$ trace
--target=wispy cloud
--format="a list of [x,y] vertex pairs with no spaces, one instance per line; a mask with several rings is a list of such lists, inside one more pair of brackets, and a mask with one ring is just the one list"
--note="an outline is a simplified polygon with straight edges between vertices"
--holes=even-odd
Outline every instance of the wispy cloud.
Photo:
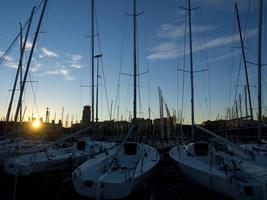
[[209,58],[209,63],[214,62],[220,61],[223,60],[230,58],[239,54],[240,55],[241,55],[241,51],[235,51],[233,52],[229,52],[231,53],[221,55],[216,57],[214,57],[210,59]]
[[27,41],[25,47],[26,50],[30,50],[31,49],[33,44],[31,43],[33,42]]
[[7,67],[17,69],[18,67],[18,63],[12,61],[8,61],[5,63],[5,67],[6,65]]
[[171,59],[176,58],[178,53],[178,48],[176,44],[172,42],[163,42],[158,45],[159,46],[154,47],[151,49],[151,53],[147,58],[147,59],[152,60],[156,60]]
[[43,74],[59,75],[64,77],[64,79],[68,81],[73,80],[74,80],[74,79],[73,75],[72,77],[69,70],[68,69],[60,68],[62,69],[58,69],[50,70],[47,71]]
[[70,63],[70,67],[78,69],[80,69],[82,66],[80,62],[81,62],[82,56],[78,54],[67,54],[70,58],[71,59],[67,62]]
[[[233,34],[235,35],[225,36],[219,37],[211,40],[206,43],[203,45],[194,45],[194,49],[193,47],[194,52],[199,51],[205,49],[209,49],[221,46],[228,46],[235,43],[240,41],[239,34]],[[247,39],[253,36],[257,33],[257,30],[255,29],[249,29],[251,30],[247,30],[247,36],[246,34]],[[188,51],[187,53],[189,53]]]
[[80,61],[82,58],[82,56],[78,54],[74,54],[70,55],[72,60],[75,61]]
[[[4,59],[4,65],[7,67],[16,69],[18,67],[18,63],[14,61],[13,57],[6,55]],[[4,52],[0,50],[0,56],[1,58],[4,54]]]
[[48,49],[43,47],[42,49],[41,47],[42,54],[39,55],[40,58],[47,57],[59,57],[59,55],[57,53],[50,50],[48,50]]
[[[162,24],[160,27],[160,29],[157,33],[156,35],[159,37],[165,38],[174,39],[184,36],[184,29],[183,25],[166,24]],[[201,32],[205,32],[210,31],[216,28],[217,27],[205,25],[202,26],[194,25],[192,27],[192,32],[197,33]]]
[[30,70],[31,72],[35,73],[39,72],[44,69],[42,65],[39,63],[35,63],[37,64],[33,64]]
[[[6,55],[5,57],[5,61],[13,62],[15,60],[10,56]],[[4,54],[4,52],[0,50],[0,56],[1,58]]]
[[[152,61],[167,59],[172,59],[177,58],[184,55],[183,49],[180,46],[180,50],[177,46],[176,42],[161,42],[156,46],[150,49],[150,55],[147,56],[147,60],[148,59]],[[196,43],[193,44],[193,52],[198,52],[205,49],[211,49],[219,47],[223,47],[228,46],[237,42],[239,42],[239,36],[240,35],[236,34],[235,35],[231,35],[218,37],[210,40],[204,44]],[[251,29],[247,31],[247,36],[245,37],[249,38],[253,36],[257,33],[257,29]],[[187,49],[185,53],[189,55],[189,50]]]

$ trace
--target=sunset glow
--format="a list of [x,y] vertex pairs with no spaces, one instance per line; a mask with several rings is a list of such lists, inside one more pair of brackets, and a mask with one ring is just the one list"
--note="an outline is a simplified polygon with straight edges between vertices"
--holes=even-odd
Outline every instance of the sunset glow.
[[41,124],[41,122],[37,119],[32,122],[32,127],[36,129],[40,128]]

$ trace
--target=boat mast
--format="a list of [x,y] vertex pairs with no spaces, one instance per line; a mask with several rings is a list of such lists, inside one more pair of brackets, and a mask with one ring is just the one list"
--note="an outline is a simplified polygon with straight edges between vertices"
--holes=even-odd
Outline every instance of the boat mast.
[[[32,10],[31,15],[29,19],[29,23],[27,29],[24,42],[22,47],[20,47],[20,58],[17,72],[16,73],[15,79],[12,91],[11,98],[10,100],[8,109],[6,117],[6,122],[8,122],[10,117],[11,111],[12,106],[15,93],[16,89],[17,82],[20,71],[22,72],[21,67],[22,69],[22,64],[24,52],[26,45],[26,44],[30,29],[33,16],[35,11],[35,6]],[[20,37],[22,37],[22,29],[20,24]],[[22,81],[20,81],[20,90],[22,90]],[[21,101],[19,106],[20,108],[21,106]]]
[[92,97],[91,103],[92,103],[91,107],[92,105],[92,122],[94,122],[94,0],[91,0],[91,65],[92,69],[91,74],[91,80],[92,94],[91,99]]
[[133,26],[134,30],[133,41],[134,45],[133,46],[133,59],[134,75],[133,74],[134,82],[133,105],[133,121],[134,125],[137,125],[136,119],[137,115],[137,111],[136,107],[137,107],[136,103],[137,95],[137,53],[136,34],[136,19],[137,15],[136,10],[136,0],[133,0]]
[[258,6],[258,14],[259,12],[258,21],[258,64],[257,62],[258,66],[258,140],[262,139],[261,138],[261,132],[262,114],[262,93],[261,95],[262,89],[261,83],[262,73],[262,24],[263,6],[263,0],[258,0],[259,5]]
[[99,58],[103,57],[102,56],[102,54],[99,54],[94,57],[95,58],[97,59],[97,79],[96,88],[97,86],[96,91],[96,120],[95,118],[96,122],[97,123],[99,119],[98,116],[98,97],[99,83]]
[[242,34],[240,22],[239,13],[237,5],[237,3],[235,3],[235,7],[237,20],[238,24],[240,40],[241,44],[242,52],[243,61],[245,69],[246,86],[247,91],[249,99],[250,115],[251,120],[253,120],[253,113],[251,100],[250,89],[249,81],[248,77],[247,66],[246,57],[244,48],[244,44]]
[[[21,31],[20,38],[20,57],[22,57],[23,53],[23,30],[21,22],[20,25],[20,33]],[[22,78],[23,74],[22,67],[22,63],[19,67],[20,79],[20,91],[22,88]],[[19,106],[20,108],[20,123],[22,123],[22,101],[21,101]]]
[[191,19],[191,0],[188,0],[188,6],[189,24],[189,39],[190,57],[190,69],[191,87],[191,115],[192,129],[191,138],[194,139],[195,130],[194,125],[195,125],[194,110],[194,78],[193,73],[194,75],[193,66],[193,62],[192,45],[192,36]]
[[29,57],[26,68],[22,84],[20,93],[19,98],[15,115],[15,122],[17,121],[18,115],[20,109],[19,109],[21,104],[24,91],[28,74],[32,58],[35,47],[39,33],[39,32],[42,22],[44,14],[48,0],[45,0],[44,3],[42,11],[37,27],[37,31],[36,31],[32,46]]

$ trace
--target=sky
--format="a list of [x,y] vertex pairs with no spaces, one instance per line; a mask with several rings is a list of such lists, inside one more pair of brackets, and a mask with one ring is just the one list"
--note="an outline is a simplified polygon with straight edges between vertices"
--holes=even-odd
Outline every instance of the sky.
[[[81,120],[83,105],[91,105],[91,38],[91,0],[50,0],[47,7],[30,68],[30,72],[23,100],[23,108],[25,112],[24,121],[32,116],[45,118],[45,113],[47,106],[50,111],[50,119],[61,119],[62,108],[64,108],[64,121]],[[202,71],[194,74],[195,96],[195,113],[197,122],[219,118],[224,118],[226,108],[234,105],[234,99],[241,93],[243,116],[244,114],[244,69],[241,54],[239,35],[234,8],[234,2],[238,3],[242,31],[245,36],[246,56],[248,61],[257,63],[257,1],[245,0],[192,0],[192,7],[196,9],[192,13],[193,62],[195,71]],[[186,11],[180,7],[187,7],[187,0],[137,0],[137,10],[144,13],[138,16],[137,29],[138,37],[138,73],[140,74],[138,84],[138,116],[148,118],[148,108],[151,107],[151,118],[159,118],[159,106],[158,87],[162,88],[163,98],[171,113],[182,114],[185,123],[190,123],[190,75],[184,71],[189,71],[188,21]],[[133,77],[121,74],[133,74],[133,40],[132,17],[128,15],[132,13],[132,0],[95,0],[95,14],[96,18],[95,27],[95,54],[104,54],[99,63],[99,116],[100,120],[117,119],[128,119],[132,116],[133,88]],[[1,0],[0,13],[0,54],[5,51],[19,32],[19,23],[25,24],[30,15],[32,7],[40,4],[42,0]],[[0,68],[0,111],[2,120],[6,114],[19,58],[19,43],[18,41]],[[257,114],[257,67],[253,65],[248,65],[249,76],[254,114]],[[40,14],[40,9],[33,20],[23,64],[25,68]],[[266,97],[266,73],[264,69],[263,78],[263,107]],[[263,63],[267,63],[265,58],[266,46],[265,28],[263,34]],[[14,113],[18,98],[16,94],[11,113]],[[266,23],[266,16],[264,12],[264,27]],[[266,107],[262,110],[266,113]],[[267,7],[265,3],[264,11]]]

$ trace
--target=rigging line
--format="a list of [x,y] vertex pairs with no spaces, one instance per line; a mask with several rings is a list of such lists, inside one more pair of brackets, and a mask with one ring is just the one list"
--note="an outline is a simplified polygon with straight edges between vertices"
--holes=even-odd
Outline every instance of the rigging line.
[[[265,89],[267,85],[266,84],[266,80],[264,75],[262,78],[263,85],[262,88],[264,88],[265,86]],[[264,101],[265,103],[264,98],[265,97],[263,94],[262,99],[262,107],[265,107]],[[265,91],[267,90],[262,90]],[[265,111],[264,109],[263,112]],[[264,73],[263,72],[263,74],[264,74]]]
[[201,114],[203,119],[202,118],[202,122],[205,118],[202,105],[200,99],[200,95],[197,95],[199,106]]
[[[246,19],[246,25],[244,31],[244,42],[246,38],[246,37],[248,22],[249,16],[249,12],[251,5],[250,1],[249,1],[247,14]],[[240,55],[240,60],[239,64],[238,77],[236,85],[239,85],[240,77],[241,70],[241,66],[242,60],[241,62],[242,58],[242,55]],[[235,88],[234,103],[237,99],[237,97],[238,87]]]
[[[137,51],[136,55],[137,53],[137,74],[140,74],[140,59],[139,54],[140,56],[138,49],[140,49],[139,46],[139,42],[138,42],[139,40],[137,26],[138,28],[138,20],[136,23],[136,39]],[[138,81],[138,94],[139,104],[139,108],[140,118],[142,115],[142,110],[141,97],[140,92],[141,94],[140,87],[140,76],[137,77]]]
[[[9,100],[9,95],[6,95],[6,98],[4,106],[4,111],[6,111],[8,106]],[[12,88],[15,77],[11,77],[10,82],[9,88]],[[6,115],[5,118],[6,120]],[[9,94],[9,91],[8,92]]]
[[[149,108],[148,112],[150,112],[151,107],[150,102],[150,65],[147,58],[146,60],[145,58],[145,63],[147,67],[147,69],[146,69],[148,73],[147,80],[148,94],[148,98],[147,96],[148,100],[148,110]],[[147,16],[146,14],[142,15],[144,16],[144,20],[142,20],[144,29],[145,30],[141,33],[143,33],[143,39],[145,44],[146,42],[145,46],[148,47],[147,43],[146,30],[145,32],[146,28],[146,27],[150,27],[145,25],[147,25],[146,21],[147,23]],[[150,118],[149,113],[148,114],[148,118]],[[143,48],[146,49],[148,48]],[[148,24],[150,24],[149,22]]]
[[[130,37],[125,37],[125,35],[128,36],[131,34],[126,34],[126,31],[129,29],[124,28],[123,31],[124,29],[122,40],[123,38],[123,42],[121,50],[122,50],[121,56],[121,66],[123,63],[124,52],[123,49],[124,49],[126,45],[124,44],[129,44],[130,42]],[[120,95],[118,98],[118,102],[123,102],[124,108],[126,112],[128,111],[128,101],[127,96],[129,99],[129,91],[130,83],[131,79],[129,77],[128,82],[129,80],[127,87],[127,95],[122,97],[124,98],[121,101],[120,99]],[[126,2],[125,5],[124,10],[126,13],[130,13],[129,10],[130,5],[128,1],[124,1]],[[129,20],[126,18],[122,18],[125,20],[123,26],[127,27],[129,23]],[[119,96],[121,92],[119,89]],[[121,71],[122,69],[122,65],[120,69]],[[120,109],[122,112],[123,108]],[[121,75],[120,77],[120,82],[121,80]],[[125,119],[127,118],[126,116]]]
[[[241,64],[242,60],[241,62],[241,57],[240,55],[239,66],[238,73],[237,77],[238,75],[236,85],[237,86],[239,85],[240,78],[241,68]],[[237,92],[238,88],[239,87],[236,87],[235,90],[234,101],[238,100],[237,99],[237,95],[238,91]]]
[[183,71],[182,86],[182,99],[181,104],[182,102],[181,115],[181,124],[183,124],[184,110],[184,100],[185,84],[185,73],[186,57],[186,49],[187,33],[187,12],[185,12],[185,17],[184,21],[185,19],[184,34],[184,48],[183,63]]
[[[231,61],[230,65],[231,67],[230,72],[231,72],[228,80],[227,83],[229,83],[228,87],[228,91],[226,95],[225,96],[225,107],[231,108],[231,102],[232,92],[233,76],[234,70],[233,72],[234,60],[234,54],[232,49],[231,53],[232,51],[231,57]],[[234,35],[236,27],[235,26],[233,22],[232,25],[232,32]],[[232,45],[233,47],[234,42],[233,37],[231,40],[230,49],[231,50]]]
[[[229,93],[228,92],[229,97],[228,95],[228,101],[227,99],[227,94],[226,96],[226,100],[225,98],[226,103],[226,107],[231,107],[232,103],[231,98],[232,100],[232,88],[233,90],[232,86],[234,81],[233,79],[234,71],[234,58],[235,58],[232,47],[234,43],[234,39],[232,38],[231,44],[230,46],[230,50],[232,50],[231,65],[230,81],[228,81],[229,83],[228,89]],[[232,26],[233,24],[232,31],[234,33],[236,33],[236,27],[233,22]]]
[[[6,57],[9,53],[10,50],[13,49],[13,48],[15,44],[18,40],[20,36],[20,32],[19,32],[8,48],[6,50],[2,56],[1,55],[0,61],[0,65],[2,64]],[[36,8],[34,14],[32,15],[35,15],[37,13],[41,6],[44,2],[46,0],[43,0]],[[25,23],[22,28],[23,32],[24,30],[29,22],[30,22],[30,18],[32,17],[29,17],[26,23]]]
[[249,19],[250,12],[251,6],[251,0],[249,0],[248,5],[247,13],[246,18],[246,22],[244,30],[243,36],[244,40],[243,38],[244,42],[246,42],[247,31]]
[[[109,101],[107,91],[106,80],[104,70],[104,66],[102,57],[100,58],[102,73],[103,79],[105,91],[106,101],[107,103],[107,107],[108,111],[110,117],[111,115],[111,113],[109,105]],[[98,43],[99,53],[102,54],[100,39],[99,29],[97,17],[96,12],[96,7],[95,9],[94,7],[95,13],[94,11],[95,17],[96,29],[98,34],[97,35]],[[95,7],[95,3],[94,6]]]
[[[211,95],[210,78],[210,66],[208,56],[209,58],[208,54],[208,50],[206,47],[204,52],[205,60],[205,65],[207,68],[207,77],[208,75],[207,79],[204,79],[204,87],[206,96],[208,96],[208,101],[209,101],[208,103],[206,98],[205,97],[206,107],[207,105],[208,119],[212,120],[211,119]],[[202,32],[203,35],[199,35],[202,36],[201,41],[203,41],[205,43],[208,41],[206,37],[205,32]],[[198,24],[203,24],[205,23],[201,23],[203,18],[203,11],[204,10],[200,9],[199,10],[201,17],[199,19],[200,23]],[[207,80],[208,90],[208,94],[206,94],[205,83],[206,83],[205,80]]]
[[[122,67],[123,61],[124,51],[123,51],[125,43],[125,35],[126,35],[124,31],[125,31],[125,29],[121,29],[121,36],[122,34],[121,41],[122,39],[121,46],[120,58],[119,69],[119,74],[118,79],[116,92],[115,103],[115,107],[120,104],[120,83],[121,79]],[[123,27],[125,26],[126,22],[124,19],[123,23],[124,23]],[[122,18],[125,19],[127,18]]]
[[35,90],[34,91],[33,83],[31,75],[31,72],[29,72],[29,78],[30,82],[33,95],[34,104],[37,114],[38,120],[39,118],[39,113],[37,104],[36,97],[38,85],[38,80],[37,82]]
[[[247,15],[246,16],[246,25],[244,31],[244,42],[246,38],[245,38],[247,31],[248,21],[250,6],[251,5],[250,2],[249,0]],[[242,59],[242,55],[240,55],[239,69],[238,74],[238,78],[237,83],[236,85],[238,86],[239,85],[241,69]],[[237,92],[238,88],[237,86],[235,89],[235,96],[234,101],[237,101]]]
[[129,94],[131,83],[131,79],[133,78],[129,77],[128,81],[129,79],[127,90],[125,101],[127,102],[125,102],[126,106],[126,111],[130,110],[128,109],[130,101],[128,100],[129,96]]
[[[196,39],[201,49],[204,49],[203,46],[202,42],[204,37],[203,35],[203,38],[200,32],[199,34],[195,34]],[[205,79],[202,78],[202,83],[204,95],[205,97],[207,96],[207,92],[205,86]],[[202,17],[198,17],[200,18],[196,18],[198,19],[196,20],[198,24],[202,24],[198,21],[200,21],[199,19]],[[204,114],[202,107],[201,110],[202,108],[201,112],[203,119],[204,117],[203,112]],[[201,101],[199,95],[198,97],[198,101]],[[196,86],[196,91],[197,89],[197,84]],[[202,63],[203,62],[202,64],[204,63],[202,59]],[[205,47],[205,51],[207,50]],[[202,13],[198,14],[201,15],[201,14]],[[201,104],[201,102],[198,103]],[[197,92],[196,94],[198,94]],[[200,84],[199,85],[200,87]]]
[[[0,59],[2,59],[0,62],[0,72],[4,67],[5,63],[7,63],[7,59],[6,58],[8,55],[4,55],[4,53],[2,57],[4,57]],[[15,47],[15,45],[14,45],[11,47],[10,48],[8,52],[9,55],[9,52],[12,52]]]

